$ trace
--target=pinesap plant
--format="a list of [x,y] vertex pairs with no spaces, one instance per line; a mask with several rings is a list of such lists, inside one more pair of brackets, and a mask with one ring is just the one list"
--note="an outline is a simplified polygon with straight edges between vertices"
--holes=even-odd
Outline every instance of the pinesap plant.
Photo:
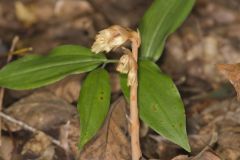
[[[78,110],[80,117],[80,134],[79,147],[82,148],[99,130],[102,126],[108,113],[110,104],[111,92],[109,74],[107,70],[102,67],[109,63],[118,63],[117,69],[120,73],[121,86],[123,93],[130,104],[130,123],[133,127],[134,124],[138,125],[131,128],[132,150],[132,160],[140,159],[141,153],[139,144],[138,107],[140,119],[155,131],[167,139],[183,148],[187,151],[190,151],[186,130],[186,122],[184,106],[178,91],[170,77],[163,73],[155,63],[161,57],[163,50],[166,38],[180,26],[191,10],[196,0],[155,0],[146,12],[139,25],[139,30],[135,31],[121,26],[113,26],[99,32],[91,49],[78,45],[64,45],[54,48],[47,56],[35,55],[28,55],[23,57],[8,64],[0,70],[0,86],[5,88],[17,90],[23,90],[32,89],[48,85],[64,78],[69,75],[89,72],[83,83],[78,102]],[[118,47],[122,47],[123,55],[119,60],[113,59],[107,59],[103,52],[108,52]],[[127,41],[131,42],[131,50],[123,47],[123,44]]]

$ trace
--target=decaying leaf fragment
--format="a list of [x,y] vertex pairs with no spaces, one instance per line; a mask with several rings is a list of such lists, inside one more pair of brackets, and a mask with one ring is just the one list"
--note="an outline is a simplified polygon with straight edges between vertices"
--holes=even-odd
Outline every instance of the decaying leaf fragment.
[[[65,101],[49,92],[43,91],[39,92],[36,92],[31,95],[24,98],[23,98],[15,103],[5,110],[5,113],[37,129],[46,131],[57,127],[67,122],[72,116],[76,114],[76,109]],[[22,129],[21,127],[15,124],[13,124],[7,121],[3,121],[4,123],[3,129],[7,130],[9,129],[14,132]]]
[[14,143],[12,139],[12,138],[5,136],[1,136],[2,141],[2,145],[0,147],[0,160],[12,160],[13,158],[14,147]]
[[220,72],[223,73],[223,74],[233,85],[237,93],[237,96],[240,101],[240,63],[236,63],[238,64],[218,64],[217,66]]
[[22,2],[18,1],[16,2],[15,3],[15,10],[17,18],[27,26],[31,26],[33,24],[37,21],[36,17],[30,9],[29,7],[25,6]]

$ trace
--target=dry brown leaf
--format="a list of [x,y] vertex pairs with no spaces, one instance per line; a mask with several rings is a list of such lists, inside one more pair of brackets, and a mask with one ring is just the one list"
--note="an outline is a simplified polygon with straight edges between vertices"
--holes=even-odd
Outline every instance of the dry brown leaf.
[[220,72],[223,73],[226,78],[232,83],[234,87],[237,92],[238,99],[240,99],[240,63],[236,63],[238,64],[218,64],[217,66]]
[[198,155],[191,159],[194,160],[221,160],[221,158],[211,151],[205,151],[202,153],[199,154],[201,155]]
[[[15,99],[19,99],[23,97],[27,96],[35,92],[37,92],[46,91],[46,90],[51,92],[58,97],[59,97],[65,100],[70,103],[76,102],[77,101],[79,97],[79,93],[81,88],[81,81],[84,77],[84,74],[79,74],[81,75],[72,75],[65,78],[53,84],[49,85],[45,87],[34,90],[25,90],[21,91],[9,90],[7,92],[10,96],[11,98]],[[11,102],[12,99],[8,100]]]
[[188,160],[189,159],[188,156],[184,155],[180,155],[175,157],[171,160]]
[[126,104],[124,101],[123,97],[122,97],[116,101],[112,106],[114,109],[111,116],[108,127],[105,126],[98,136],[93,142],[86,146],[86,147],[80,155],[80,160],[126,160],[131,159],[130,149],[130,145],[129,141],[124,132],[125,132],[127,127],[126,124],[126,118],[124,112],[124,108]]
[[45,89],[55,94],[56,96],[61,98],[65,100],[70,103],[76,102],[77,101],[79,97],[79,93],[81,88],[81,81],[84,77],[84,74],[80,74],[82,75],[73,75],[66,78],[58,82],[48,86],[44,88],[43,87],[43,91]]
[[213,136],[209,133],[204,133],[200,134],[192,135],[189,136],[189,140],[191,148],[191,153],[195,154],[200,152],[202,149],[208,145],[211,139],[211,136]]
[[121,89],[120,83],[119,74],[115,73],[111,73],[110,76],[111,82],[110,80],[111,88],[112,93],[116,93],[120,91]]
[[28,159],[45,160],[52,160],[55,154],[55,149],[51,142],[49,138],[46,134],[42,132],[39,132],[35,134],[31,139],[27,141],[27,143],[23,146],[21,154],[23,155],[23,159]]
[[3,136],[1,138],[2,141],[2,145],[0,147],[0,159],[2,158],[4,160],[11,160],[12,158],[12,153],[14,149],[13,139],[12,141],[9,137]]
[[240,149],[232,149],[228,148],[230,149],[225,149],[221,151],[221,156],[222,154],[224,158],[225,156],[225,159],[230,160],[239,160],[240,158]]
[[40,157],[35,160],[53,160],[55,157],[54,158],[55,154],[55,150],[54,146],[49,146],[49,147],[45,149],[45,150]]
[[[45,130],[45,131],[56,128],[60,125],[67,122],[75,113],[76,115],[76,111],[75,107],[69,104],[65,101],[49,92],[39,92],[31,95],[25,98],[23,98],[5,110],[5,113],[17,119],[26,123],[31,126],[40,130]],[[22,128],[18,126],[8,122],[4,122],[6,123],[11,131],[17,131],[21,129]]]
[[[54,13],[58,16],[62,18],[64,17],[73,18],[71,17],[77,16],[82,14],[91,13],[93,12],[93,8],[91,6],[88,1],[84,1],[68,0],[58,0],[55,5],[54,9]],[[76,12],[77,11],[79,12]]]
[[37,20],[36,16],[33,13],[30,9],[29,7],[25,6],[22,2],[18,1],[16,1],[15,4],[15,9],[16,15],[18,19],[19,20],[25,24],[23,25],[30,26],[36,22]]
[[42,132],[39,132],[31,138],[23,147],[22,152],[22,154],[25,154],[29,152],[37,155],[41,155],[46,149],[47,148],[51,145],[51,142],[48,136]]
[[240,102],[235,99],[229,99],[224,101],[216,102],[207,106],[199,115],[195,114],[189,121],[197,121],[194,123],[198,129],[197,129],[189,135],[192,150],[192,154],[199,153],[201,148],[208,146],[213,146],[209,142],[211,141],[210,138],[213,132],[216,132],[218,136],[216,140],[216,145],[213,150],[224,159],[231,160],[238,160],[240,157],[240,150],[239,146],[240,142],[240,125],[239,127],[240,121],[240,107],[239,109]]

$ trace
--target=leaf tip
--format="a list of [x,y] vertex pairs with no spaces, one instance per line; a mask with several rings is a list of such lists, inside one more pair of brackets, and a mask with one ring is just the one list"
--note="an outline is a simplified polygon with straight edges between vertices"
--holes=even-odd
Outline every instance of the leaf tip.
[[187,139],[185,143],[182,147],[184,148],[182,149],[184,149],[188,152],[190,153],[191,152],[191,148]]
[[182,148],[188,152],[191,152],[191,147],[190,147],[188,138],[186,133],[183,134],[185,135],[181,138],[179,140],[177,144],[182,147]]

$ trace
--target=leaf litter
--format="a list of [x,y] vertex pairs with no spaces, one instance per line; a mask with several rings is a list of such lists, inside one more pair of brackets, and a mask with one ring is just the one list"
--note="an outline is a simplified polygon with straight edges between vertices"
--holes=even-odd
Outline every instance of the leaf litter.
[[[192,153],[188,154],[175,145],[167,141],[143,124],[143,133],[141,139],[144,158],[149,159],[175,160],[196,159],[209,159],[213,160],[223,159],[236,160],[240,159],[239,136],[239,102],[228,93],[218,89],[229,79],[239,93],[239,86],[238,77],[239,73],[238,64],[240,60],[240,30],[240,2],[235,0],[198,0],[192,14],[180,29],[168,39],[163,59],[159,63],[160,67],[175,79],[177,83],[186,105],[188,124],[188,130]],[[41,54],[47,53],[50,49],[60,44],[72,43],[90,46],[94,39],[95,34],[100,30],[112,24],[119,24],[128,27],[135,27],[146,9],[150,5],[151,1],[138,0],[134,1],[111,1],[99,0],[81,1],[69,0],[51,1],[44,0],[40,1],[25,1],[21,2],[24,11],[15,12],[16,1],[0,1],[0,64],[3,65],[2,51],[6,51],[14,35],[18,34],[22,38],[17,48],[29,46],[33,47],[35,52]],[[7,91],[4,101],[4,112],[48,134],[61,141],[68,143],[69,151],[69,157],[73,159],[118,159],[130,159],[130,151],[127,121],[127,109],[125,99],[119,97],[120,89],[115,73],[111,77],[117,82],[112,84],[113,92],[112,108],[116,104],[108,121],[108,127],[104,126],[100,132],[88,145],[80,155],[77,146],[79,134],[79,118],[76,114],[75,104],[78,97],[78,92],[81,88],[81,81],[84,76],[74,76],[47,87],[30,91]],[[0,159],[21,159],[25,156],[32,156],[39,159],[67,159],[66,154],[61,149],[46,141],[44,135],[40,138],[36,135],[30,134],[18,126],[5,122],[3,141],[5,147],[0,148]],[[37,154],[29,154],[29,149],[33,149],[32,145],[43,150]],[[60,128],[64,127],[69,121],[69,125],[66,133],[59,133]],[[216,64],[221,64],[221,72],[217,71]],[[214,91],[218,92],[215,97],[209,95]],[[50,145],[46,146],[39,145],[43,142]],[[59,136],[63,134],[68,136]]]

